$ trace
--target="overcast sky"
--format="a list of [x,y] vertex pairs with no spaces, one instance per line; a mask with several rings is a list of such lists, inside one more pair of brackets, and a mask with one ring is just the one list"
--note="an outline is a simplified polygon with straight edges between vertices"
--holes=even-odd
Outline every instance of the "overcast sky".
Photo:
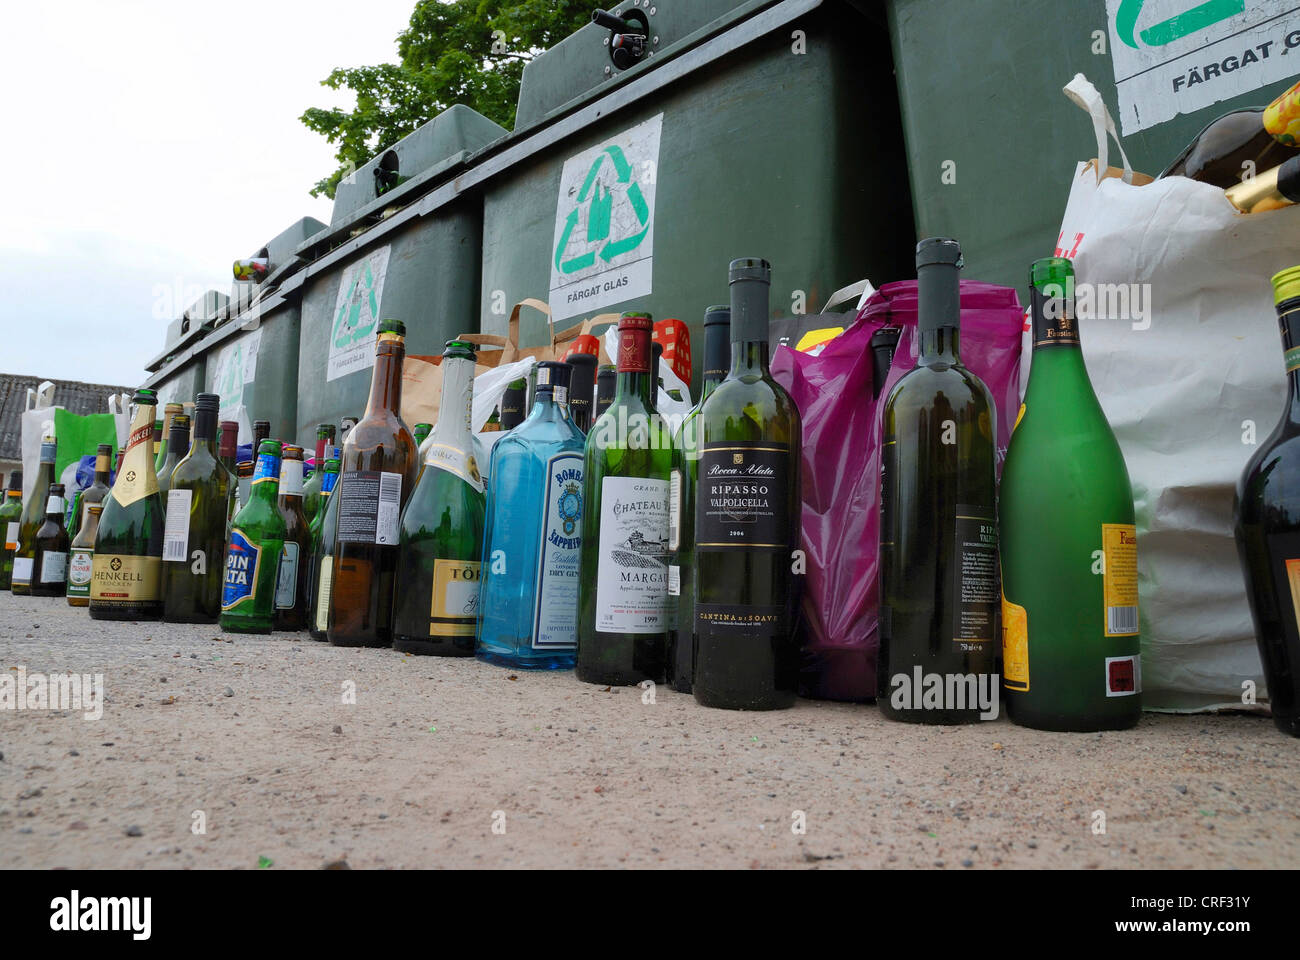
[[163,350],[166,322],[189,303],[175,303],[175,289],[230,289],[232,260],[249,254],[304,215],[329,222],[331,202],[309,196],[310,186],[333,169],[333,148],[296,119],[309,106],[351,105],[350,96],[318,85],[332,68],[397,60],[395,36],[405,27],[416,0],[268,0],[248,5],[209,0],[63,0],[7,4],[0,44],[3,138],[0,165],[4,196],[0,209],[0,372],[131,386],[144,379],[143,364]]

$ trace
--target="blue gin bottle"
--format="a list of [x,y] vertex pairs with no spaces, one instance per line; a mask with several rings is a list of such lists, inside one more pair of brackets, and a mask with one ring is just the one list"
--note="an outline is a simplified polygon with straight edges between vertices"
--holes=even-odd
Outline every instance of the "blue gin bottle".
[[538,363],[535,402],[526,420],[495,444],[489,472],[476,644],[476,657],[491,663],[521,669],[569,669],[575,665],[583,503],[582,495],[585,436],[568,415],[567,395],[572,367],[564,363]]

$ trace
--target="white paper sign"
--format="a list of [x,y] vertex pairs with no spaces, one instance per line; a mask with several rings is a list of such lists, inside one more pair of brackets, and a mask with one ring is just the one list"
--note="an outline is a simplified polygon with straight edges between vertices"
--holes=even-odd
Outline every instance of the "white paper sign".
[[375,342],[390,251],[390,246],[383,246],[350,265],[342,274],[332,319],[326,381],[333,381],[346,375],[373,367]]
[[592,313],[598,309],[652,293],[655,194],[663,117],[662,113],[565,162],[562,170],[551,255],[550,307],[555,321]]
[[257,368],[257,358],[263,331],[259,329],[234,338],[226,343],[217,354],[211,390],[219,395],[219,419],[238,419],[236,414],[243,403],[243,387],[255,379]]
[[1289,0],[1105,0],[1122,130],[1127,135],[1300,73],[1300,6]]

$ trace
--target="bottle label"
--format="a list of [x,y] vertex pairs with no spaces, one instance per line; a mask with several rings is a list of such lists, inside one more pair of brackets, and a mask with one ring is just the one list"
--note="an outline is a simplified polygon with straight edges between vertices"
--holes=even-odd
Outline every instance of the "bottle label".
[[340,496],[336,537],[336,542],[390,545],[398,544],[398,529],[402,475],[397,473],[373,471],[357,471],[341,475],[339,487]]
[[64,515],[66,508],[65,499],[60,496],[51,494],[47,499],[46,510],[46,514]]
[[222,613],[230,612],[245,606],[251,607],[255,600],[262,551],[258,544],[252,542],[240,529],[234,528],[231,533],[226,555],[222,602]]
[[1026,609],[1008,600],[1003,593],[1002,603],[1003,688],[1020,693],[1030,690],[1028,655],[1028,630]]
[[668,568],[667,594],[674,597],[680,596],[680,566],[670,564]]
[[952,627],[954,641],[963,649],[980,650],[982,645],[995,641],[996,618],[1001,601],[998,571],[998,548],[997,525],[988,508],[958,503],[955,536],[956,555],[953,559],[954,596],[957,600]]
[[618,372],[649,373],[651,367],[653,322],[648,318],[622,318],[618,325],[618,349],[617,368]]
[[1075,314],[1073,280],[1065,284],[1048,283],[1042,290],[1036,288],[1031,291],[1033,340],[1034,347],[1065,345],[1079,346],[1080,342]]
[[326,472],[322,474],[321,483],[321,494],[328,497],[337,484],[338,476],[337,472]]
[[332,587],[333,557],[329,555],[322,557],[317,588],[315,618],[317,632],[327,632]]
[[297,542],[285,541],[282,547],[278,566],[275,597],[275,609],[292,609],[296,602],[297,575],[300,551],[300,546]]
[[67,576],[68,556],[67,552],[52,552],[48,551],[43,553],[40,575],[40,584],[54,584],[66,582]]
[[582,454],[567,452],[552,457],[546,464],[547,490],[543,506],[535,588],[532,647],[541,650],[575,650],[582,537],[581,531],[584,506],[582,494],[584,473]]
[[1105,688],[1107,697],[1134,696],[1141,692],[1140,655],[1127,655],[1129,656],[1109,657],[1105,658]]
[[258,454],[256,465],[251,484],[256,484],[266,482],[279,483],[281,468],[281,458],[270,454]]
[[669,502],[668,545],[670,551],[678,551],[681,546],[682,477],[681,471],[675,468],[670,472],[669,483]]
[[1104,553],[1104,612],[1105,636],[1110,637],[1139,634],[1138,598],[1137,542],[1136,526],[1127,524],[1102,524],[1102,541]]
[[480,573],[479,562],[436,559],[434,565],[432,588],[429,635],[433,637],[471,637],[475,636]]
[[188,558],[188,541],[193,491],[186,489],[170,489],[168,493],[166,509],[163,555],[164,562],[185,562]]
[[93,567],[93,557],[94,551],[90,549],[79,548],[71,551],[69,558],[67,580],[67,595],[71,597],[89,598]]
[[123,605],[156,602],[160,599],[161,557],[94,553],[92,564],[91,601],[100,606]]
[[668,481],[650,478],[606,477],[602,480],[595,627],[598,632],[650,634],[664,631],[667,590],[668,528]]
[[33,558],[26,558],[16,557],[13,560],[12,577],[12,583],[30,584],[32,577],[34,562]]
[[789,635],[789,626],[785,608],[772,605],[760,605],[712,603],[702,603],[697,601],[695,605],[694,630],[698,635],[723,640],[752,640],[759,641]]
[[17,550],[18,544],[20,525],[20,521],[9,521],[6,526],[5,543],[5,549],[11,551]]
[[129,437],[126,450],[112,490],[112,495],[122,507],[129,506],[158,492],[157,476],[154,469],[152,445],[153,428],[151,419],[153,411],[152,407],[141,407],[137,414],[137,420]]
[[484,482],[477,466],[476,457],[457,446],[432,441],[427,447],[424,460],[425,466],[443,470],[458,477],[468,484],[477,492],[482,493],[484,489]]
[[279,493],[282,497],[286,495],[295,496],[302,496],[304,481],[304,465],[301,460],[291,459],[284,459],[280,471],[280,480]]
[[762,549],[787,550],[791,549],[788,495],[790,452],[788,447],[765,442],[725,442],[703,445],[698,472],[696,507],[696,545],[708,549]]

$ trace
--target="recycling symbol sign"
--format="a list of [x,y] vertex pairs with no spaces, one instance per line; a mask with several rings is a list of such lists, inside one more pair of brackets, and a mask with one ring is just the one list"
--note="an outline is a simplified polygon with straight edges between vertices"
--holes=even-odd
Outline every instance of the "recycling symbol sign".
[[562,168],[551,260],[550,304],[554,320],[563,320],[646,295],[652,292],[655,194],[658,178],[658,162],[663,118],[661,114],[568,159]]
[[350,265],[342,274],[331,322],[327,382],[341,377],[373,366],[373,353],[390,250],[390,246],[384,246]]

